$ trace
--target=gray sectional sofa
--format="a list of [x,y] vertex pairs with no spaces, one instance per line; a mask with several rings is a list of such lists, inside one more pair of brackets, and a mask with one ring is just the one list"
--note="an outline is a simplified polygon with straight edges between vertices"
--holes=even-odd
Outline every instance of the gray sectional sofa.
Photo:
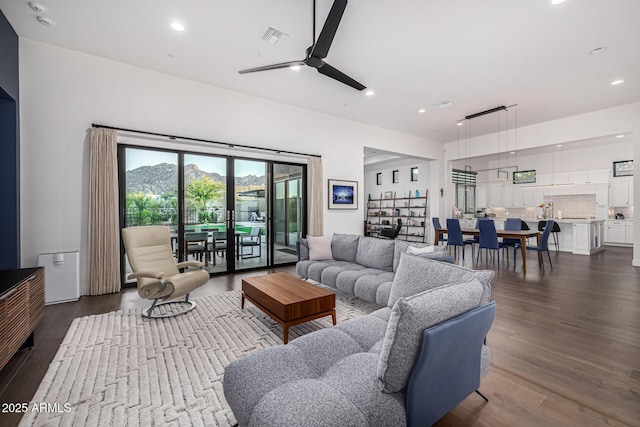
[[[369,301],[384,301],[381,308],[367,315],[345,321],[334,327],[317,331],[298,338],[289,343],[256,352],[230,363],[225,370],[223,385],[225,396],[240,426],[430,426],[479,387],[480,378],[489,370],[490,352],[484,341],[495,315],[495,303],[491,302],[491,285],[494,271],[478,271],[400,252],[395,267],[387,255],[399,248],[392,242],[375,249],[386,251],[387,259],[360,256],[333,254],[338,257],[349,256],[351,260],[336,260],[325,262],[306,260],[303,245],[298,270],[302,275],[365,297]],[[378,245],[365,238],[358,238],[357,252]]]
[[[374,303],[380,306],[386,306],[388,300],[392,282],[402,253],[407,253],[408,247],[423,248],[430,245],[422,243],[383,239],[347,234],[332,234],[331,243],[332,259],[316,260],[310,259],[309,244],[307,239],[301,239],[298,243],[298,253],[299,261],[296,265],[296,271],[302,278],[309,279],[354,295],[363,300]],[[449,262],[454,261],[444,247],[435,247],[433,252],[419,255],[423,257]]]

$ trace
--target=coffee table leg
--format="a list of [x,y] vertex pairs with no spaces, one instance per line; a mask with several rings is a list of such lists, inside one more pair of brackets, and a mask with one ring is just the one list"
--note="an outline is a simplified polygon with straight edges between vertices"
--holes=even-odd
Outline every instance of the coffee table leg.
[[336,323],[336,312],[335,307],[332,311],[332,318],[333,324],[335,327]]
[[241,295],[241,309],[245,308],[244,307],[245,301],[245,296],[243,292]]
[[283,343],[286,345],[288,343],[288,339],[289,327],[288,325],[284,325],[283,328]]

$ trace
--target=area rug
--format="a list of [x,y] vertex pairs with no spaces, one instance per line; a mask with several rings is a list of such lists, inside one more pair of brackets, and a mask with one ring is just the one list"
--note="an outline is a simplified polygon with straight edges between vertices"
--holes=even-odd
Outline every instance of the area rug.
[[[248,301],[244,310],[240,309],[241,291],[231,291],[206,297],[196,298],[197,308],[188,314],[168,319],[143,319],[138,310],[112,312],[105,314],[78,318],[74,320],[34,397],[29,408],[39,408],[43,411],[28,411],[22,419],[20,426],[230,426],[237,422],[223,396],[222,381],[225,366],[236,359],[260,349],[282,344],[282,328]],[[379,307],[337,291],[336,306],[338,322],[369,313]],[[329,316],[290,328],[290,339],[333,325]]]

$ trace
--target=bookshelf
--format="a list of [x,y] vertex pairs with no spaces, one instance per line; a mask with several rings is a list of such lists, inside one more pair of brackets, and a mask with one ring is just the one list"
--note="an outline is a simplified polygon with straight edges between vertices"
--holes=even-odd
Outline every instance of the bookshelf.
[[401,219],[403,224],[397,239],[416,242],[428,242],[426,233],[428,220],[428,190],[425,189],[424,196],[414,197],[410,193],[408,197],[397,197],[396,192],[393,192],[392,197],[384,197],[381,192],[380,198],[370,199],[367,204],[367,216],[365,222],[365,235],[377,238],[380,228],[394,228],[397,222],[397,219]]

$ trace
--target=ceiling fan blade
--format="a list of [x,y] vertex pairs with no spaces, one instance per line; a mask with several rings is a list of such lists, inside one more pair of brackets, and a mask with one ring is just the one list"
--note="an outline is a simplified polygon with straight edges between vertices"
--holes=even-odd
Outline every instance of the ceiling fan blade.
[[335,0],[328,15],[321,32],[317,40],[310,55],[316,58],[325,58],[328,54],[330,48],[335,35],[342,17],[347,5],[347,0]]
[[338,81],[354,88],[360,91],[367,87],[333,67],[326,63],[323,63],[323,65],[317,68],[318,72],[322,74],[332,78]]
[[305,61],[292,61],[288,62],[280,63],[264,66],[248,69],[238,71],[241,74],[271,70],[285,68],[293,66],[298,66],[305,65]]

